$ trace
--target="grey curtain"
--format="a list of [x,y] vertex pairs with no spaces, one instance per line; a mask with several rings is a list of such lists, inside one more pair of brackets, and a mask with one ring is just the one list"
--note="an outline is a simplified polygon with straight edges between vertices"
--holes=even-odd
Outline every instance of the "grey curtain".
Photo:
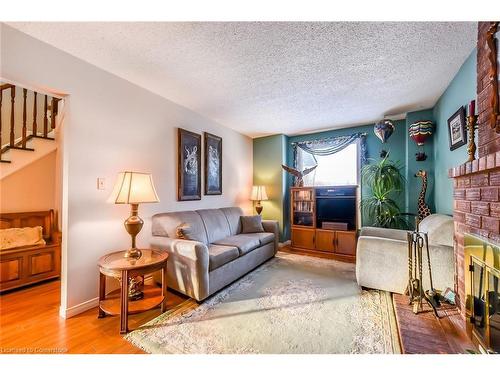
[[294,157],[294,167],[297,168],[297,147],[312,155],[326,156],[334,154],[342,150],[352,143],[359,141],[360,151],[359,149],[360,159],[360,164],[363,165],[367,163],[367,156],[366,139],[367,133],[356,133],[350,135],[326,138],[309,141],[293,142],[292,145]]

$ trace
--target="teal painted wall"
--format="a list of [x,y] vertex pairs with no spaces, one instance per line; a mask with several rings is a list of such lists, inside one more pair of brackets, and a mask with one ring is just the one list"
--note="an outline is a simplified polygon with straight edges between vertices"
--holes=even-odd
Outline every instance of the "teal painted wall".
[[[422,186],[420,178],[414,177],[418,170],[426,170],[428,175],[428,185],[426,195],[426,202],[429,206],[432,212],[435,212],[434,199],[434,173],[433,136],[429,137],[423,146],[419,146],[407,135],[405,140],[406,144],[406,174],[407,186],[405,200],[405,211],[410,213],[417,214],[418,198]],[[417,111],[407,113],[406,122],[406,129],[408,130],[411,124],[420,120],[429,120],[434,121],[432,108],[425,110]],[[424,151],[428,158],[424,161],[416,161],[415,153]]]
[[281,236],[283,237],[283,231],[286,212],[286,205],[284,205],[285,193],[285,176],[281,164],[285,163],[286,155],[287,137],[283,135],[275,135],[266,137],[254,139],[253,146],[253,185],[265,185],[269,200],[262,202],[263,208],[262,215],[263,219],[269,219],[278,220],[280,227]]
[[467,146],[465,145],[453,151],[449,150],[449,141],[447,119],[458,110],[460,106],[466,106],[472,100],[476,98],[476,67],[477,65],[476,52],[475,48],[462,66],[448,87],[442,95],[435,106],[433,112],[436,123],[436,129],[434,137],[434,156],[435,184],[439,189],[434,190],[436,209],[437,213],[452,214],[453,210],[453,200],[452,196],[453,192],[452,180],[448,178],[448,169],[463,163],[467,160]]

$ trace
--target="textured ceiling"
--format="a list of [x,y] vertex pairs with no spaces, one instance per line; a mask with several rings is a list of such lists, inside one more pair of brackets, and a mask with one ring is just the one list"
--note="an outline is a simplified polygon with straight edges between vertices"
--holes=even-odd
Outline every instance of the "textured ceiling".
[[27,22],[10,25],[39,39],[240,132],[252,136],[278,133],[291,134],[344,127],[373,122],[387,115],[394,115],[433,106],[475,46],[476,23],[412,22],[316,23],[274,22],[252,23],[50,23]]

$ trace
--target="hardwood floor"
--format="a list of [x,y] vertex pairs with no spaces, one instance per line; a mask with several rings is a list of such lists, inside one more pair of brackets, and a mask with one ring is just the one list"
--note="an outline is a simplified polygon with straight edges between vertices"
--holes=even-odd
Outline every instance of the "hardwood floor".
[[440,308],[438,312],[440,316],[440,320],[435,317],[430,306],[424,303],[424,311],[416,315],[412,310],[412,306],[408,304],[408,297],[403,295],[393,294],[393,298],[400,337],[403,353],[408,354],[453,354],[466,353],[467,348],[474,350],[474,346],[466,334],[464,324],[456,307],[451,306]]
[[[119,334],[120,320],[118,316],[97,319],[98,312],[97,307],[66,320],[59,317],[60,281],[57,280],[0,295],[0,353],[55,353],[142,353],[142,351],[129,343]],[[160,314],[160,308],[139,314],[129,316],[129,327],[133,329],[147,322]],[[188,299],[168,291],[167,309],[171,309]]]

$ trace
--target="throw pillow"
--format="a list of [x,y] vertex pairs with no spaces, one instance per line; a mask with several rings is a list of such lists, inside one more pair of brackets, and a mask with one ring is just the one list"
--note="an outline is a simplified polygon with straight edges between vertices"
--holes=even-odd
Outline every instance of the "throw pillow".
[[191,240],[195,240],[192,235],[192,229],[190,225],[186,223],[183,223],[176,227],[176,237],[180,239]]
[[255,233],[264,232],[264,229],[262,225],[262,219],[260,215],[256,215],[252,216],[241,216],[242,232],[243,233]]

